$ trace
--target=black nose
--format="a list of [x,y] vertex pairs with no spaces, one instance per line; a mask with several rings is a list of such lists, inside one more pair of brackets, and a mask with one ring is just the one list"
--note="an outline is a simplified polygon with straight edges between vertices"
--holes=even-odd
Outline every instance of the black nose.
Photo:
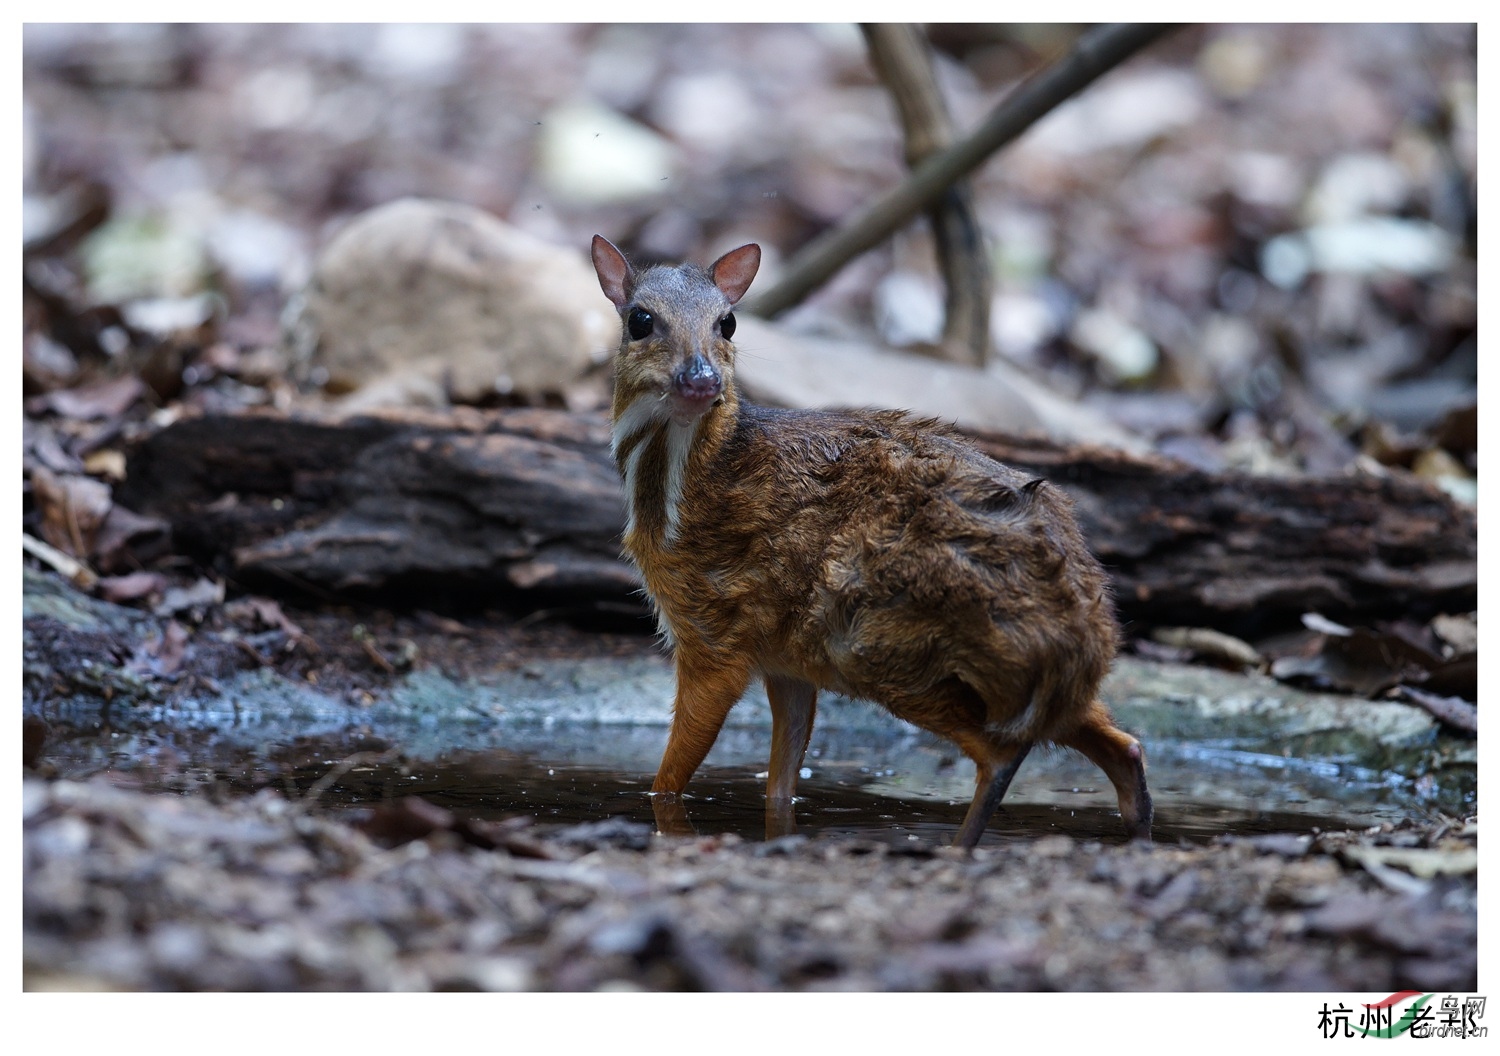
[[718,396],[722,391],[723,384],[721,375],[707,360],[701,353],[694,353],[673,378],[674,387],[680,395],[697,400],[704,400]]

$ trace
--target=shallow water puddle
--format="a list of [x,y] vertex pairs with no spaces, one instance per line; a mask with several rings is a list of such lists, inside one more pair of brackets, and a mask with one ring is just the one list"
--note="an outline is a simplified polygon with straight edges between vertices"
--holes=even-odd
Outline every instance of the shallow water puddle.
[[[657,727],[613,728],[571,723],[508,731],[514,747],[464,750],[421,759],[406,755],[399,737],[354,734],[243,745],[202,731],[185,736],[84,734],[56,746],[50,759],[64,777],[109,773],[138,786],[161,791],[238,795],[269,787],[335,814],[415,794],[462,817],[494,820],[523,814],[544,825],[570,825],[616,816],[650,824],[654,818],[649,787],[665,731]],[[1217,836],[1363,827],[1411,814],[1411,798],[1388,782],[1352,780],[1350,767],[1284,765],[1280,769],[1195,745],[1156,745],[1150,766],[1158,842],[1206,842]],[[858,736],[834,730],[821,739],[815,734],[796,803],[796,831],[802,835],[857,835],[894,844],[951,842],[972,796],[972,767],[943,746],[913,735],[896,744],[858,745]],[[988,831],[986,842],[1064,834],[1077,839],[1123,841],[1112,787],[1087,761],[1066,752],[1037,752],[1029,759]],[[699,834],[733,833],[754,841],[766,837],[763,755],[766,730],[729,730],[694,780],[684,801],[689,821]]]
[[[575,824],[619,815],[649,823],[654,816],[648,790],[666,740],[673,674],[663,659],[650,656],[537,662],[474,680],[452,680],[432,670],[416,671],[363,709],[263,672],[224,682],[216,694],[133,715],[130,728],[101,733],[98,705],[55,702],[43,717],[57,729],[44,758],[59,776],[79,777],[108,770],[149,789],[246,794],[268,786],[336,811],[415,794],[462,815],[491,819],[524,814],[543,824]],[[1361,827],[1440,812],[1457,817],[1474,810],[1473,742],[1440,740],[1429,717],[1403,705],[1302,693],[1259,679],[1120,659],[1104,693],[1123,725],[1146,744],[1158,840],[1204,842],[1218,835]],[[795,807],[800,834],[856,834],[895,842],[952,840],[973,793],[973,767],[956,749],[894,719],[877,707],[830,696],[822,700]],[[1101,772],[1074,752],[1036,751],[1027,759],[986,839],[994,840],[1064,833],[1080,839],[1123,840],[1113,791]],[[697,831],[762,839],[770,717],[763,693],[754,688],[735,710],[684,799],[688,819]]]
[[[575,824],[617,815],[651,824],[650,774],[621,775],[578,767],[547,767],[545,782],[529,767],[497,781],[493,766],[483,765],[484,777],[477,777],[464,760],[419,768],[398,786],[401,793],[417,794],[462,816],[496,819],[523,813],[543,823]],[[862,836],[899,844],[902,840],[947,843],[953,838],[968,806],[968,799],[895,796],[882,791],[879,780],[827,773],[801,781],[795,814],[798,835]],[[1124,841],[1119,819],[1106,790],[1060,787],[1034,790],[1030,797],[1020,787],[992,821],[986,839],[1028,838],[1059,832],[1077,839]],[[1157,840],[1205,842],[1218,835],[1334,829],[1381,820],[1372,815],[1357,819],[1285,810],[1261,810],[1192,802],[1171,791],[1158,794]],[[697,775],[684,801],[690,822],[699,834],[730,833],[757,840],[765,837],[764,777],[749,767],[715,767]],[[350,804],[382,800],[396,790],[380,772],[350,775],[337,784],[338,800]]]

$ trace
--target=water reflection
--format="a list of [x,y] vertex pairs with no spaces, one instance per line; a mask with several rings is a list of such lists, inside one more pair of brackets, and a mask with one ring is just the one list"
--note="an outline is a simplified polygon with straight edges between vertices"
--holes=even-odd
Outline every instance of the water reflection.
[[[965,763],[908,754],[909,770],[851,751],[813,755],[791,812],[766,809],[764,772],[752,764],[706,765],[677,802],[649,795],[652,774],[640,765],[587,765],[578,760],[588,752],[498,749],[454,752],[434,759],[409,759],[393,744],[363,734],[239,748],[208,735],[179,739],[157,734],[150,745],[82,736],[52,744],[48,762],[60,776],[79,778],[106,771],[148,789],[235,795],[270,787],[335,813],[416,794],[463,817],[490,820],[524,814],[545,825],[567,825],[620,816],[675,833],[734,833],[751,840],[787,834],[865,837],[897,844],[952,842],[972,795],[972,772]],[[1151,775],[1158,813],[1154,833],[1157,842],[1206,842],[1219,835],[1361,827],[1409,815],[1413,804],[1377,775],[1331,770],[1288,774],[1253,761],[1207,756],[1199,745],[1155,750]],[[1029,761],[985,835],[987,843],[1061,833],[1080,840],[1125,841],[1111,790],[1089,763],[1064,752]]]

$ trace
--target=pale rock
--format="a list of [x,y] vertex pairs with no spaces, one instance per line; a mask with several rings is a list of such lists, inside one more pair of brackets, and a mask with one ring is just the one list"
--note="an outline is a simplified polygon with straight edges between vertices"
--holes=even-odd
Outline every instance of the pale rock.
[[1272,41],[1267,33],[1258,28],[1224,31],[1205,46],[1198,56],[1198,68],[1210,86],[1223,98],[1234,100],[1243,99],[1263,83],[1273,66]]
[[275,287],[281,284],[290,273],[301,272],[299,278],[306,279],[306,255],[301,236],[291,226],[264,214],[248,209],[228,209],[216,216],[208,228],[206,241],[209,254],[233,278],[250,286]]
[[679,141],[708,154],[732,154],[741,141],[755,137],[763,121],[757,101],[740,78],[724,70],[679,74],[663,85],[654,109],[655,123]]
[[318,96],[317,85],[312,73],[304,68],[269,66],[244,79],[237,88],[234,100],[237,115],[253,127],[271,130],[294,128],[303,123],[312,112]]
[[735,341],[740,351],[736,364],[736,379],[741,389],[751,400],[796,408],[851,409],[900,409],[950,422],[967,429],[1044,437],[1062,443],[1096,443],[1141,453],[1146,444],[1092,410],[1062,398],[1001,360],[993,359],[984,370],[915,356],[858,342],[793,334],[774,324],[742,314]]
[[990,336],[995,348],[1002,356],[1017,362],[1029,362],[1037,358],[1038,351],[1058,333],[1059,321],[1055,312],[1044,297],[1030,291],[1004,291],[992,298],[990,320]]
[[1022,282],[1037,282],[1045,278],[1051,271],[1056,250],[1056,237],[1051,219],[1043,212],[1013,207],[1002,207],[982,217],[981,222],[989,235],[988,240],[993,249],[997,273],[1004,279]]
[[368,57],[368,65],[377,75],[421,84],[440,85],[450,83],[454,69],[462,60],[469,28],[463,25],[448,23],[387,23],[380,26],[377,32],[374,47]]
[[1296,161],[1285,155],[1262,151],[1238,151],[1227,158],[1227,175],[1230,186],[1236,197],[1249,204],[1272,208],[1291,209],[1302,195],[1304,186],[1304,177]]
[[207,255],[198,232],[174,217],[155,213],[132,213],[113,217],[87,237],[81,246],[90,294],[96,303],[117,303],[143,297],[180,297],[195,294],[203,288],[208,269]]
[[212,319],[220,302],[214,295],[205,293],[186,297],[170,297],[146,298],[127,302],[121,306],[122,316],[131,327],[163,338],[180,331],[196,329]]
[[616,344],[618,323],[581,249],[556,246],[518,230],[475,207],[442,201],[402,199],[362,214],[341,231],[319,255],[299,308],[288,321],[288,339],[305,375],[323,382],[332,393],[350,392],[346,407],[478,401],[495,393],[517,394],[528,400],[566,391],[587,369],[606,358]]

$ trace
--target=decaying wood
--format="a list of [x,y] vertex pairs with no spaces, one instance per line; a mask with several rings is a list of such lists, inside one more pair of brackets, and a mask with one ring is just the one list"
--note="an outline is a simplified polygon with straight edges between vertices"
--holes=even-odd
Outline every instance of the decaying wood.
[[[624,510],[603,417],[548,410],[460,411],[445,414],[404,412],[339,421],[258,414],[181,420],[149,438],[132,456],[121,501],[171,521],[178,546],[240,579],[311,585],[326,592],[357,588],[492,592],[498,599],[580,598],[622,601],[639,585],[634,572],[618,556]],[[1138,624],[1209,626],[1245,635],[1296,621],[1307,610],[1348,621],[1474,610],[1477,592],[1475,513],[1414,478],[1354,476],[1286,479],[1208,473],[1166,459],[993,436],[975,438],[990,455],[1043,477],[1073,496],[1089,542],[1112,573],[1122,617]]]
[[1247,634],[1293,621],[1309,610],[1354,621],[1471,610],[1477,598],[1477,525],[1475,514],[1433,487],[1407,475],[1278,478],[1234,473],[1209,473],[1165,458],[1133,456],[1107,450],[1022,442],[993,436],[976,438],[981,448],[997,459],[1031,471],[1066,489],[1073,497],[1092,548],[1113,574],[1121,614],[1148,622],[1211,626]]
[[[983,366],[988,359],[990,307],[992,284],[990,263],[967,179],[957,180],[926,212],[946,290],[944,328],[939,349],[948,358]],[[937,82],[931,52],[921,28],[911,23],[861,23],[872,63],[889,91],[902,124],[907,165],[913,168],[952,143],[955,129]]]
[[153,436],[132,459],[125,492],[146,507],[165,511],[181,548],[238,576],[334,590],[363,587],[576,594],[623,598],[639,586],[634,572],[618,558],[623,507],[604,420],[555,412],[519,410],[488,414],[460,411],[444,415],[395,412],[343,421],[256,415],[186,419]]

